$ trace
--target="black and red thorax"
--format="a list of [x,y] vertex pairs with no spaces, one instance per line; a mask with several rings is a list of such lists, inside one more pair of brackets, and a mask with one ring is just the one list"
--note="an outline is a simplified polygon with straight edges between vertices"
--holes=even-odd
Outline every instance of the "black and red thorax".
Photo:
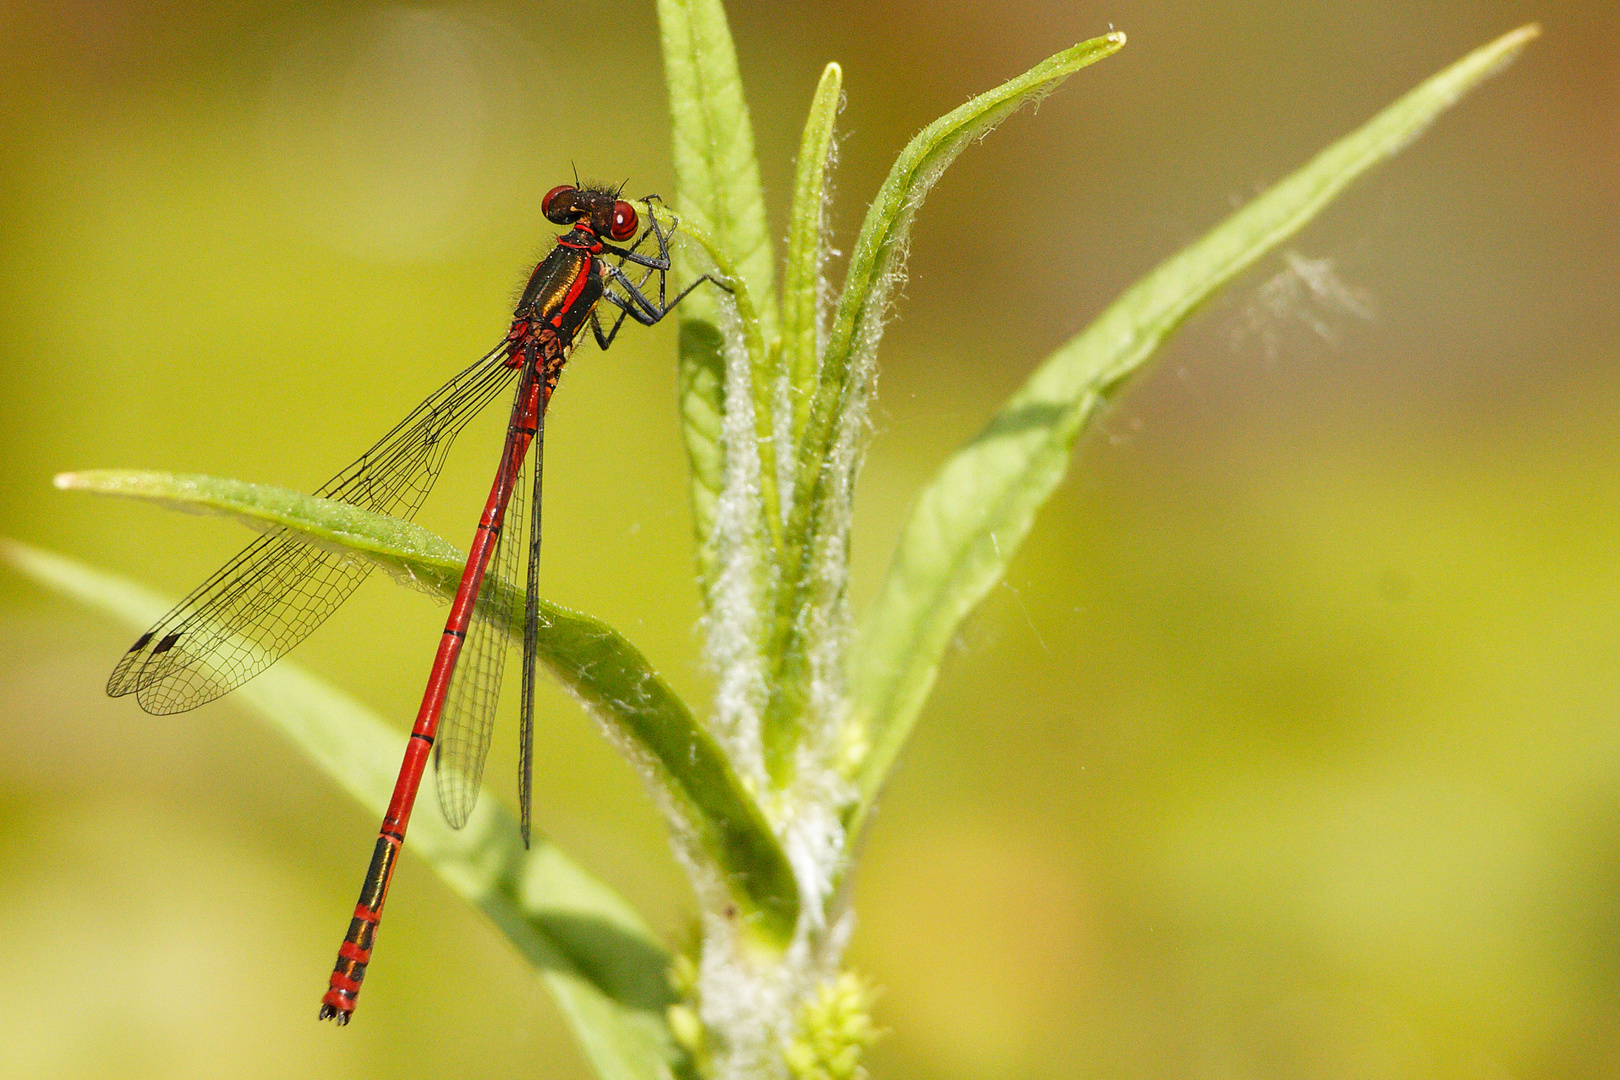
[[605,245],[583,221],[565,236],[559,237],[555,247],[535,268],[514,311],[514,319],[508,335],[508,364],[515,368],[526,362],[538,364],[537,373],[541,376],[544,398],[548,400],[576,341],[600,299],[604,290],[600,257]]

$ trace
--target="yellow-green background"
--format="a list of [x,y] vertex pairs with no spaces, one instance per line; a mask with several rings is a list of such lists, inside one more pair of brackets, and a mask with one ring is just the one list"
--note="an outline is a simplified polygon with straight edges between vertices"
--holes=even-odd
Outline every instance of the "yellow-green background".
[[[1611,1],[1115,2],[735,3],[732,17],[778,234],[801,115],[823,62],[841,61],[847,88],[833,222],[846,251],[870,194],[910,133],[971,95],[1112,24],[1131,44],[963,155],[921,212],[905,291],[888,334],[856,535],[856,601],[869,596],[915,488],[1041,358],[1134,278],[1425,76],[1517,23],[1540,19],[1547,33],[1522,59],[1292,242],[1377,304],[1371,319],[1309,303],[1267,308],[1274,256],[1199,314],[1088,436],[1008,577],[964,627],[863,850],[851,961],[884,988],[873,1074],[889,1078],[1564,1078],[1620,1076],[1620,318],[1620,17]],[[0,22],[0,530],[181,594],[247,540],[237,525],[51,490],[57,470],[131,465],[313,488],[500,334],[519,280],[548,243],[538,197],[572,171],[668,192],[667,122],[650,4],[489,2],[419,7],[11,0]],[[587,1070],[548,997],[494,932],[407,859],[357,1023],[341,1033],[314,1021],[376,823],[228,701],[161,720],[102,696],[103,677],[132,635],[0,575],[0,1077],[575,1077]],[[705,699],[669,327],[577,354],[548,425],[545,594],[613,621],[696,703]],[[681,940],[692,906],[640,786],[567,700],[548,687],[538,755],[538,822]],[[410,716],[443,609],[374,579],[295,656],[401,724]],[[464,438],[421,521],[464,544],[494,457],[496,411]],[[498,797],[513,798],[509,725],[491,767]]]

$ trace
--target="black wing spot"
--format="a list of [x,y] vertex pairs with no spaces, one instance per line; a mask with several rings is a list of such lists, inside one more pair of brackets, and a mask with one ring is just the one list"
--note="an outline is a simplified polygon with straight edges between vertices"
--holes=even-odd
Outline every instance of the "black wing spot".
[[[194,708],[247,681],[308,635],[353,591],[370,567],[286,535],[259,537],[154,625],[121,660],[108,680],[108,692],[114,696],[136,691],[145,710],[162,715]],[[482,407],[500,394],[517,372],[505,365],[505,342],[454,377],[356,461],[316,491],[317,496],[408,519],[412,517],[438,474],[453,438]]]

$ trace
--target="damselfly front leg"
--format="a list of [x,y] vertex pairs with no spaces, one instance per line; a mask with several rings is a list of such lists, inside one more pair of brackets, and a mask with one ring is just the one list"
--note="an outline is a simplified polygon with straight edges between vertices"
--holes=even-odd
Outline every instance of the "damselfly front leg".
[[[678,226],[677,220],[667,234],[659,225],[655,215],[649,212],[649,226],[629,249],[620,249],[605,244],[605,251],[621,259],[618,267],[606,262],[602,264],[604,283],[603,298],[621,309],[610,330],[604,333],[595,312],[590,316],[598,345],[605,350],[615,338],[627,315],[643,325],[652,326],[663,318],[702,282],[709,281],[730,293],[730,285],[712,274],[704,274],[695,279],[672,300],[666,301],[667,272],[670,268],[669,238]],[[639,282],[633,280],[621,269],[626,262],[647,268]],[[642,255],[638,251],[649,235],[656,239],[659,249],[658,255]],[[643,290],[655,272],[659,278],[658,300],[654,302]],[[614,292],[611,285],[619,285],[625,295]],[[657,197],[649,196],[645,203]]]

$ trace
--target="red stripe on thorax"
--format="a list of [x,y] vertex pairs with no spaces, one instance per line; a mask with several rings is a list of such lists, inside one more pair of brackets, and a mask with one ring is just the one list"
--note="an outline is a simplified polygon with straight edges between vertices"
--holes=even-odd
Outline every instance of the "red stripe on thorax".
[[560,328],[563,315],[575,304],[582,293],[592,265],[592,260],[587,258],[581,262],[580,268],[567,293],[560,308],[550,321],[554,327]]

